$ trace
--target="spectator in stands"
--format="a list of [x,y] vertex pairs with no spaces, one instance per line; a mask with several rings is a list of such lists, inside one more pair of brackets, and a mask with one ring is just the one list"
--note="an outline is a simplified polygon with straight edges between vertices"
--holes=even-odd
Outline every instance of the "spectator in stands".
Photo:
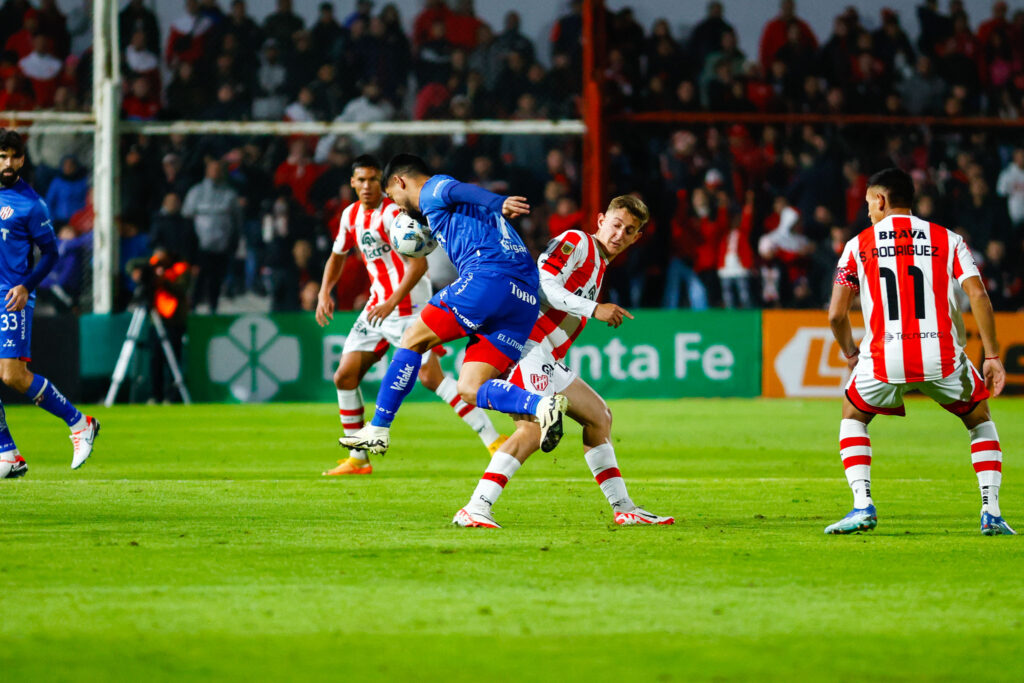
[[718,247],[717,272],[724,307],[730,309],[737,308],[746,309],[752,307],[752,299],[750,291],[750,276],[755,262],[751,246],[751,235],[754,223],[754,205],[756,194],[754,190],[748,190],[745,195],[744,205],[738,221],[722,237]]
[[198,80],[195,75],[195,67],[187,62],[181,62],[174,70],[174,76],[167,88],[166,95],[166,100],[168,104],[167,114],[169,118],[176,119],[193,120],[199,118],[202,112],[206,110],[209,102],[206,89]]
[[452,46],[456,48],[461,48],[468,51],[474,49],[477,45],[477,38],[479,27],[485,24],[475,14],[473,0],[456,0],[454,10],[449,13],[445,19],[446,35]]
[[1007,199],[1008,215],[1012,228],[1012,232],[1018,243],[1024,234],[1024,147],[1018,147],[1013,150],[1011,162],[1000,173],[996,186],[996,194]]
[[314,208],[309,198],[309,192],[312,185],[327,168],[323,165],[315,162],[310,158],[306,138],[300,137],[295,139],[290,143],[288,156],[276,169],[273,178],[274,187],[287,187],[297,203],[311,216],[314,212]]
[[[688,51],[693,64],[698,65],[705,64],[708,55],[720,49],[722,44],[722,35],[728,31],[734,31],[733,27],[724,19],[724,9],[721,1],[713,0],[707,4],[707,12],[704,18],[694,28],[689,37]],[[665,21],[659,19],[659,23]]]
[[122,116],[125,120],[140,121],[148,121],[155,120],[160,112],[160,105],[157,93],[151,89],[151,81],[146,77],[136,77],[130,81],[130,90],[125,96],[122,103]]
[[959,210],[956,217],[956,224],[964,229],[970,236],[971,245],[983,252],[991,240],[1004,241],[1010,234],[1009,218],[1006,203],[991,194],[989,186],[984,177],[979,174],[969,180],[967,201],[959,203]]
[[292,9],[292,0],[277,0],[277,10],[266,17],[262,28],[267,37],[275,40],[277,44],[287,51],[292,44],[293,34],[304,29],[304,21]]
[[[310,29],[314,50],[320,63],[335,62],[339,60],[347,35],[347,31],[337,20],[334,14],[334,8],[331,2],[321,2],[318,8],[317,20]],[[355,14],[361,16],[364,21],[368,21],[368,7],[372,7],[372,3],[359,2]]]
[[335,77],[336,71],[334,65],[324,64],[319,67],[316,78],[309,87],[314,97],[313,109],[323,118],[332,119],[339,115],[347,100],[344,90]]
[[287,187],[278,188],[276,197],[267,201],[262,220],[263,241],[266,252],[266,264],[269,270],[269,289],[272,302],[271,306],[274,311],[297,310],[300,271],[293,251],[297,242],[304,239],[308,243],[313,233],[305,212],[292,200]]
[[58,83],[58,77],[63,68],[63,63],[52,55],[48,37],[38,34],[33,37],[33,48],[31,53],[24,57],[18,62],[18,66],[21,71],[28,79],[33,91],[36,104],[41,108],[49,108],[53,103],[54,94]]
[[314,39],[309,31],[303,30],[295,33],[287,49],[278,48],[281,55],[280,60],[286,71],[286,81],[283,89],[287,98],[293,98],[301,87],[310,83],[315,79],[317,70],[321,65],[330,61],[322,59],[314,44]]
[[46,202],[55,225],[59,227],[67,223],[71,216],[85,206],[85,200],[89,185],[89,178],[87,173],[83,170],[74,156],[66,155],[61,162],[61,172],[50,182],[46,195]]
[[252,105],[252,118],[256,120],[276,120],[281,118],[287,105],[287,98],[286,94],[288,79],[288,74],[280,58],[280,50],[274,38],[269,38],[263,45],[262,54],[259,67],[256,74],[256,85]]
[[162,249],[179,257],[190,264],[196,263],[198,248],[198,242],[193,222],[182,214],[182,197],[175,192],[169,192],[163,196],[161,207],[151,220],[149,242],[153,249]]
[[[360,22],[369,25],[373,15],[374,4],[372,0],[355,0],[355,8],[345,19],[344,25],[345,29],[351,29],[353,24]],[[331,4],[326,2],[320,5],[323,12],[324,5]]]
[[264,43],[265,37],[262,28],[247,14],[245,0],[233,0],[230,5],[230,11],[224,22],[218,26],[217,31],[219,38],[217,43],[221,51],[225,50],[224,41],[228,35],[233,35],[239,48],[241,61],[248,63],[255,61],[259,47]]
[[122,48],[126,47],[133,38],[136,31],[142,31],[145,38],[144,47],[147,51],[158,54],[160,50],[160,34],[156,15],[145,6],[144,0],[130,0],[118,15],[119,33]]
[[58,58],[62,60],[68,57],[70,49],[70,35],[67,28],[67,20],[57,7],[56,0],[40,0],[40,5],[37,15],[39,23],[39,32],[48,37],[51,41],[53,53]]
[[211,313],[216,313],[230,258],[238,241],[241,225],[241,213],[237,194],[226,181],[222,163],[214,158],[206,162],[205,179],[191,188],[186,196],[182,211],[185,217],[193,220],[198,242],[198,251],[196,263],[199,269],[196,283],[194,307],[207,302]]
[[418,46],[415,68],[415,74],[420,87],[429,83],[446,83],[450,72],[451,56],[452,47],[446,36],[446,25],[444,21],[437,20],[431,25],[429,33],[424,41]]
[[[746,60],[745,54],[739,50],[736,35],[731,31],[724,31],[721,35],[721,42],[718,50],[709,54],[705,62],[700,77],[700,84],[702,95],[702,100],[707,108],[716,109],[708,106],[710,101],[709,87],[713,79],[728,83],[743,73]],[[721,68],[725,69],[724,73],[719,73]]]
[[89,262],[92,243],[92,232],[79,236],[71,226],[65,226],[57,231],[58,255],[57,263],[37,289],[39,301],[51,303],[61,312],[72,310],[77,306],[83,282],[83,272],[85,265]]
[[503,30],[495,39],[495,45],[500,55],[510,52],[519,52],[527,63],[533,62],[536,56],[534,42],[521,32],[521,17],[517,11],[510,11],[505,14],[503,21]]
[[923,54],[917,58],[913,75],[899,83],[896,87],[902,98],[908,113],[916,116],[938,114],[941,110],[944,97],[947,90],[947,85],[933,70],[931,58]]
[[[383,98],[379,87],[375,81],[369,81],[362,87],[362,95],[348,103],[342,112],[335,120],[341,122],[376,122],[390,120],[395,112],[390,102]],[[366,133],[358,133],[351,136],[354,154],[376,153],[384,139],[380,134]],[[317,146],[315,158],[318,163],[325,161],[328,153],[338,136],[329,135],[322,137]]]
[[412,44],[417,50],[424,43],[429,40],[435,23],[439,21],[444,23],[451,11],[444,0],[424,0],[424,8],[414,19],[412,39]]
[[146,36],[144,30],[137,30],[131,37],[130,41],[124,52],[124,64],[126,71],[135,76],[147,78],[150,82],[150,92],[159,93],[161,84],[160,71],[160,62],[157,53],[149,50],[146,45]]
[[977,36],[978,40],[983,46],[987,45],[992,34],[997,31],[1005,34],[1010,25],[1007,19],[1008,10],[1007,3],[1002,0],[999,0],[992,5],[992,16],[988,19],[980,24],[977,31]]
[[759,60],[764,70],[768,71],[778,52],[790,39],[789,34],[791,25],[795,25],[798,37],[798,42],[801,46],[811,49],[816,49],[819,44],[810,26],[795,14],[795,0],[780,0],[780,14],[766,25],[761,36],[759,50]]
[[583,26],[582,7],[582,0],[570,0],[569,7],[569,12],[558,19],[553,28],[550,38],[552,53],[560,53],[568,56],[573,69],[578,69],[582,63],[582,30]]
[[23,24],[21,24],[21,29],[11,34],[5,43],[4,50],[16,54],[18,61],[29,55],[33,50],[33,44],[35,37],[41,35],[38,26],[38,16],[34,9],[25,13]]
[[201,14],[198,0],[185,0],[185,13],[173,21],[170,26],[170,30],[165,51],[165,59],[169,67],[173,69],[181,62],[187,62],[195,66],[205,56],[207,38],[212,26],[211,20]]

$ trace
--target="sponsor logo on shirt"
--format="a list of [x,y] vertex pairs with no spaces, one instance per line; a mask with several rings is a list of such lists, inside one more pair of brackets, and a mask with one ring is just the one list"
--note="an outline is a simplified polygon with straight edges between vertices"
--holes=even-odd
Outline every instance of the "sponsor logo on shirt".
[[521,289],[514,283],[510,283],[512,294],[517,298],[531,305],[537,305],[537,297]]
[[918,339],[937,339],[941,336],[939,332],[935,331],[925,331],[921,332],[912,332],[908,333],[900,332],[886,332],[885,337],[885,342],[888,343],[899,340]]

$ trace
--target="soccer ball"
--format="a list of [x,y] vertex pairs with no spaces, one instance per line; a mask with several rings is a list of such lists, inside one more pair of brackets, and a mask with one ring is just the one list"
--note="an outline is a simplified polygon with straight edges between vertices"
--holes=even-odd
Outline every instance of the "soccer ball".
[[429,229],[405,213],[401,213],[395,218],[390,231],[390,239],[392,247],[399,253],[405,256],[415,258],[426,256],[439,246],[437,242],[430,234]]
[[0,455],[0,479],[5,478],[12,470],[16,463],[14,451],[8,451]]

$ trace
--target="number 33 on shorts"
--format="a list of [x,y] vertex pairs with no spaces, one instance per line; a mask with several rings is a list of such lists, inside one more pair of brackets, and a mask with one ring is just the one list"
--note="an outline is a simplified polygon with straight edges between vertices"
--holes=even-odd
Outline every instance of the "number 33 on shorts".
[[0,358],[16,358],[27,360],[31,357],[31,310],[27,308],[21,311],[0,313]]

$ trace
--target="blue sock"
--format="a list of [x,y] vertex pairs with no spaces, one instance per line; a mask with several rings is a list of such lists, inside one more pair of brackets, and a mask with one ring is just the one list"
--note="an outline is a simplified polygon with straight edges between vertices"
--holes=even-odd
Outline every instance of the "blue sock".
[[1,403],[0,406],[0,453],[16,450],[16,446],[7,424],[5,411]]
[[522,389],[504,380],[487,380],[479,389],[477,395],[477,406],[510,414],[523,414],[534,415],[538,404],[542,396]]
[[371,421],[374,426],[390,427],[402,403],[414,386],[416,382],[422,359],[421,354],[400,347],[395,353],[385,375],[377,396],[375,414]]
[[34,375],[29,389],[25,394],[40,407],[65,421],[70,428],[82,419],[82,415],[60,392],[56,387],[45,378],[40,375]]

